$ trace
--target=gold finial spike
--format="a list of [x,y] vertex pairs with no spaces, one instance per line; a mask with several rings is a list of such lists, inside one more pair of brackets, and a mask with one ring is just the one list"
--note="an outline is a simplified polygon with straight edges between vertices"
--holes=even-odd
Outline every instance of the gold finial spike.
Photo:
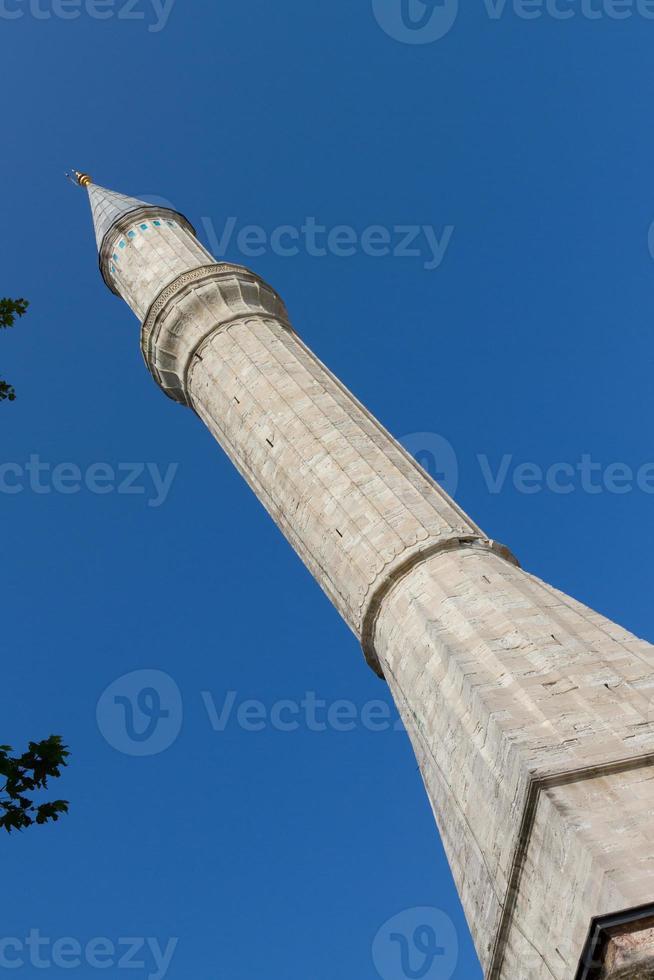
[[88,185],[92,183],[92,178],[87,174],[74,169],[70,173],[66,173],[66,177],[72,182],[84,187],[88,187]]

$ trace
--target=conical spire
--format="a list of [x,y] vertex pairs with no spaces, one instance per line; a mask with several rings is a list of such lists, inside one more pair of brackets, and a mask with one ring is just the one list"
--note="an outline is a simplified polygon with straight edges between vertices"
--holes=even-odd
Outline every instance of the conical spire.
[[147,202],[110,190],[90,182],[87,186],[92,213],[98,250],[100,250],[105,234],[120,217],[129,212],[149,206]]
[[[117,278],[117,253],[138,235],[133,225],[139,224],[141,230],[157,229],[156,236],[159,247],[160,272],[164,280],[171,269],[179,267],[185,269],[200,264],[206,259],[213,262],[213,256],[195,240],[195,231],[186,217],[165,203],[152,203],[111,190],[94,183],[90,175],[73,169],[67,176],[72,182],[86,188],[89,197],[99,257],[99,264],[102,277],[111,291],[122,296],[140,316],[146,308],[139,305],[144,296],[139,294],[139,300],[129,292],[131,287],[125,277],[125,265],[121,263],[123,274]],[[176,235],[180,229],[188,233],[192,244],[193,259],[189,258],[189,249],[177,240]],[[161,253],[162,246],[168,253],[164,260]],[[117,238],[124,238],[123,242],[117,247]],[[167,246],[163,246],[163,237],[169,239]],[[153,253],[149,260],[157,259]],[[145,276],[151,286],[150,277]]]
[[93,183],[92,179],[89,174],[74,170],[68,176],[80,185],[86,188],[88,192],[95,232],[98,251],[100,251],[104,237],[109,230],[119,218],[128,213],[139,209],[151,207],[148,202],[116,192]]

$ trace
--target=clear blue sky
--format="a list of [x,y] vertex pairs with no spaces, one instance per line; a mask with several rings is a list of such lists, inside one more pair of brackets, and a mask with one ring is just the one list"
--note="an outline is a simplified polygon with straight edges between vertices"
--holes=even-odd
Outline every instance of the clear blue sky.
[[[451,443],[458,467],[457,499],[490,535],[509,545],[527,568],[652,640],[650,557],[654,548],[652,341],[654,266],[647,239],[654,216],[652,115],[654,23],[636,9],[624,20],[603,0],[559,3],[574,16],[525,19],[512,7],[467,3],[442,39],[418,34],[423,4],[412,0],[413,28],[400,18],[400,0],[316,3],[301,0],[175,3],[165,24],[149,0],[94,8],[2,1],[5,148],[0,162],[4,204],[1,293],[30,298],[29,317],[0,337],[0,374],[16,384],[18,401],[0,406],[2,441],[3,660],[0,741],[20,747],[28,739],[61,732],[73,750],[71,766],[55,790],[72,801],[71,815],[56,826],[1,840],[4,894],[1,938],[72,938],[82,945],[99,938],[179,939],[166,974],[172,980],[376,980],[397,980],[374,937],[393,916],[421,907],[441,910],[460,947],[426,973],[427,980],[475,980],[479,968],[406,735],[357,723],[352,731],[315,731],[304,708],[296,731],[280,731],[269,715],[280,700],[352,701],[359,718],[368,702],[390,696],[366,666],[357,643],[198,420],[159,393],[140,359],[137,321],[99,278],[86,195],[62,176],[73,165],[123,193],[170,199],[206,236],[237,219],[227,256],[251,265],[284,295],[299,333],[396,435],[434,434],[409,441],[415,451]],[[168,674],[170,747],[144,757],[119,751],[126,735],[100,696],[119,678],[138,669]],[[402,226],[425,226],[408,256],[333,245],[323,257],[302,238],[293,257],[268,244],[257,258],[243,256],[237,236],[246,225],[301,228],[310,217],[325,227],[384,228],[396,252]],[[93,977],[104,972],[60,945],[52,976]],[[152,953],[128,974],[104,947],[105,976],[156,977]],[[247,699],[260,700],[267,714],[263,732],[239,723],[235,711]],[[26,945],[4,950],[24,964],[15,977],[42,977]],[[229,691],[237,700],[223,732],[214,730],[207,703],[220,712]],[[129,464],[151,464],[131,484],[142,493],[118,492]],[[175,473],[162,501],[152,474]],[[429,234],[447,245],[435,269]],[[105,494],[97,491],[97,463],[105,463]],[[451,454],[435,464],[454,480]],[[432,15],[454,17],[453,0]]]

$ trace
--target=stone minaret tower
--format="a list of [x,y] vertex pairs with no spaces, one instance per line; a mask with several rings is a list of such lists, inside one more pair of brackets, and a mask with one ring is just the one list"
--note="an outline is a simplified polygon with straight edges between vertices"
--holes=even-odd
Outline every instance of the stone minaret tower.
[[108,287],[127,302],[141,322],[141,350],[154,379],[169,397],[189,407],[203,420],[357,636],[371,668],[388,683],[408,730],[486,977],[507,980],[654,977],[654,647],[522,570],[508,549],[491,540],[437,485],[305,345],[291,326],[284,304],[273,288],[243,266],[214,262],[183,215],[95,186],[86,174],[74,174],[89,191],[102,275]]

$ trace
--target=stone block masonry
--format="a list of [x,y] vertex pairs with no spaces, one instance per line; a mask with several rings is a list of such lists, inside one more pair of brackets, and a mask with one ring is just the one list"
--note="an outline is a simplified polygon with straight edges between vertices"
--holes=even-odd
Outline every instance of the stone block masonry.
[[202,419],[361,642],[369,665],[389,683],[412,743],[486,977],[496,980],[579,980],[654,977],[654,647],[521,569],[508,550],[487,537],[298,338],[277,293],[248,268],[212,260],[183,215],[102,189],[80,175],[90,194],[103,277],[111,289],[126,300],[142,323],[141,344],[146,362],[159,387]]

